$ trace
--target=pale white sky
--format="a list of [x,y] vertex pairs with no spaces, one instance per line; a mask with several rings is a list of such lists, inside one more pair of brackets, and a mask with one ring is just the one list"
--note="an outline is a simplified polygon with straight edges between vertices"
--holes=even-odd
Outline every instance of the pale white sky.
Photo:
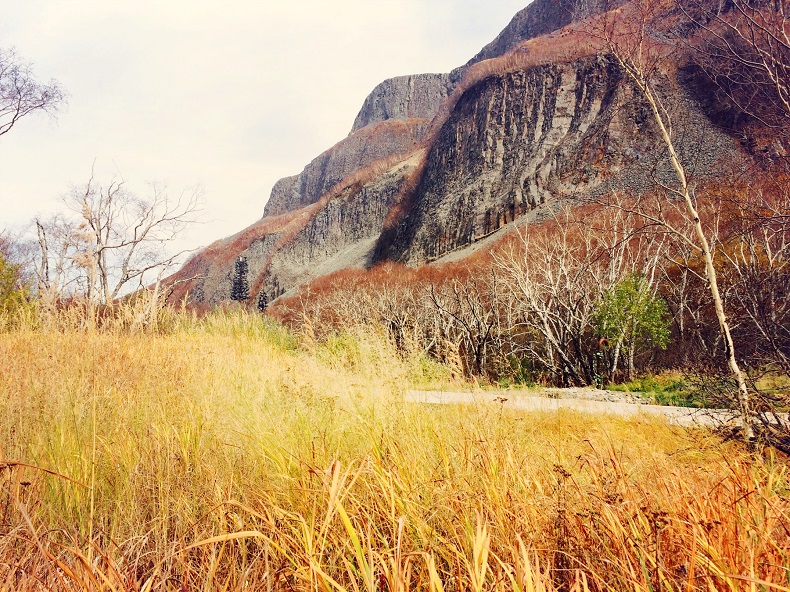
[[347,135],[366,95],[384,78],[411,73],[448,71],[466,62],[501,31],[526,0],[0,0],[0,48],[14,47],[32,65],[39,80],[57,79],[69,94],[68,106],[53,121],[45,115],[29,116],[0,139],[0,228],[14,228],[60,207],[59,196],[88,179],[94,159],[99,180],[122,176],[132,190],[145,195],[148,181],[164,182],[173,194],[200,183],[206,191],[205,224],[194,228],[184,240],[189,247],[204,245],[248,226],[259,218],[275,180],[298,172],[313,158]]

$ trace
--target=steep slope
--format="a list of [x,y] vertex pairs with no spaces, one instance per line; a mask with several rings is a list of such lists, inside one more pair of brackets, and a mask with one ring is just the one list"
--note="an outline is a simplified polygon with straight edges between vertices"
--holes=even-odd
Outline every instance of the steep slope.
[[272,253],[263,265],[250,272],[255,278],[252,291],[265,301],[269,302],[292,288],[317,277],[348,267],[367,267],[373,263],[374,251],[389,210],[395,202],[403,185],[418,166],[423,157],[423,152],[417,151],[409,158],[369,178],[352,184],[325,200],[307,223],[296,232],[289,241]]
[[380,83],[366,98],[352,128],[352,133],[377,122],[396,119],[412,119],[431,120],[438,112],[441,105],[447,98],[452,90],[452,85],[449,74],[421,74],[393,78]]
[[[618,103],[616,95],[622,77],[617,68],[592,58],[569,64],[554,64],[487,78],[465,92],[439,133],[428,156],[422,180],[413,199],[416,206],[401,222],[390,245],[382,248],[377,257],[411,261],[431,259],[490,234],[521,215],[556,196],[582,192],[597,183],[604,168],[611,170],[619,165],[623,137],[608,132]],[[622,127],[630,132],[634,126],[627,122]]]
[[[407,152],[423,140],[430,121],[434,118],[472,64],[503,55],[524,41],[555,31],[572,22],[574,18],[592,14],[605,8],[609,2],[605,0],[535,0],[517,14],[500,34],[465,65],[448,74],[423,74],[402,76],[386,80],[378,85],[366,98],[353,124],[350,135],[309,163],[300,174],[283,178],[276,183],[264,210],[264,216],[281,214],[318,201],[322,194],[353,171],[366,167],[373,161]],[[381,123],[400,121],[403,125],[388,127]]]
[[[590,198],[615,189],[632,195],[653,188],[656,180],[671,185],[676,177],[663,155],[663,147],[639,94],[613,61],[597,55],[566,62],[555,62],[489,76],[469,88],[458,99],[450,116],[440,129],[428,153],[419,184],[396,222],[381,236],[375,260],[395,260],[413,263],[430,261],[491,234],[526,213],[556,199]],[[713,126],[678,82],[667,77],[664,92],[674,97],[676,144],[690,170],[703,177],[714,171],[716,162],[733,159],[739,148],[735,139]]]
[[[230,299],[238,257],[245,257],[251,303],[263,307],[275,298],[316,277],[350,266],[366,267],[383,260],[396,260],[416,264],[440,258],[489,236],[525,214],[552,208],[558,201],[599,195],[615,189],[633,193],[653,187],[656,179],[672,180],[662,148],[643,102],[613,61],[603,56],[600,43],[574,20],[610,8],[605,0],[579,0],[569,7],[563,0],[537,0],[516,15],[506,29],[467,64],[449,74],[428,74],[400,77],[382,82],[366,99],[348,137],[312,161],[299,175],[280,180],[273,190],[262,220],[235,236],[219,241],[194,257],[171,281],[174,299],[189,294],[191,301],[211,305]],[[713,124],[698,99],[700,91],[671,68],[663,73],[660,92],[672,99],[678,148],[695,163],[699,176],[712,173],[718,160],[731,159],[740,151],[736,139]]]
[[243,257],[247,264],[246,281],[250,288],[250,303],[261,308],[290,289],[318,276],[350,266],[365,267],[372,263],[374,251],[388,212],[396,200],[402,185],[409,179],[424,157],[424,150],[416,150],[406,159],[398,157],[377,161],[351,175],[322,195],[319,201],[299,209],[274,216],[267,216],[236,235],[216,242],[192,257],[183,268],[166,282],[171,286],[170,301],[177,301],[188,297],[192,303],[211,306],[230,300],[237,259]]
[[614,7],[621,4],[623,0],[535,0],[528,6],[517,13],[503,31],[466,64],[468,66],[475,63],[501,56],[512,50],[524,41],[542,36],[558,30],[573,22]]
[[379,120],[357,130],[309,163],[299,175],[283,178],[276,183],[264,210],[264,216],[276,216],[315,203],[334,186],[353,173],[362,169],[381,159],[396,157],[404,158],[420,144],[428,128],[430,121],[424,118]]

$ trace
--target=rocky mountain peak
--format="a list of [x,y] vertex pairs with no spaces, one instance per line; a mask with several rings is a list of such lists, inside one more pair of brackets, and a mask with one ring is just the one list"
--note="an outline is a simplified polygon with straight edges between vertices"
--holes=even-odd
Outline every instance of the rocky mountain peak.
[[438,111],[440,106],[452,90],[449,74],[420,74],[396,77],[386,80],[378,85],[366,98],[361,109],[354,122],[351,133],[376,122],[394,119],[432,119]]
[[[280,180],[274,187],[262,219],[232,238],[219,241],[194,257],[179,277],[175,300],[188,292],[193,301],[212,306],[232,297],[235,261],[246,256],[250,304],[267,303],[311,280],[338,270],[395,260],[415,265],[452,256],[482,241],[494,240],[500,231],[517,222],[538,217],[569,200],[586,199],[613,190],[634,194],[650,189],[653,176],[664,174],[661,146],[633,87],[615,62],[596,51],[586,32],[571,23],[622,4],[627,0],[535,0],[513,18],[500,35],[463,66],[448,74],[419,74],[386,79],[367,96],[348,136],[314,159],[299,174]],[[662,83],[678,108],[679,151],[694,156],[698,171],[715,171],[717,162],[738,157],[738,139],[711,120],[709,110],[685,80],[667,71]]]
[[501,56],[513,49],[524,41],[554,32],[576,21],[606,10],[623,2],[620,0],[535,0],[517,13],[499,35],[468,62],[466,66],[485,60]]

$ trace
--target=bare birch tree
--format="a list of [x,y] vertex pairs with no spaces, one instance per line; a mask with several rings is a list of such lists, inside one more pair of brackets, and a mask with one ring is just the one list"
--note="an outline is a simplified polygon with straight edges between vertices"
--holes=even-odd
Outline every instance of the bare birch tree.
[[520,331],[525,354],[551,373],[558,384],[589,384],[592,380],[592,372],[585,365],[586,351],[585,342],[592,338],[594,304],[601,291],[603,269],[587,265],[588,253],[577,232],[580,228],[556,221],[548,233],[545,228],[533,228],[528,225],[518,231],[517,239],[494,254],[495,267],[502,282],[507,288],[519,313],[511,330]]
[[85,292],[86,286],[82,274],[76,272],[75,259],[83,248],[83,242],[78,233],[76,224],[60,213],[45,219],[37,217],[34,221],[38,251],[30,257],[36,277],[37,295],[42,304],[50,305],[62,298],[76,295]]
[[[539,225],[527,225],[517,230],[516,239],[493,252],[494,263],[502,287],[500,298],[507,333],[521,332],[514,340],[514,349],[520,341],[525,354],[552,373],[558,383],[592,384],[600,370],[596,366],[599,338],[596,325],[596,316],[602,296],[615,285],[631,274],[641,275],[652,291],[657,267],[663,256],[666,242],[661,234],[654,235],[638,225],[638,217],[624,210],[602,211],[566,209]],[[625,343],[616,340],[610,361],[610,375],[616,368],[616,360]]]
[[497,304],[498,290],[496,273],[492,271],[479,276],[453,277],[441,282],[432,283],[428,289],[431,300],[439,317],[445,322],[446,326],[441,333],[441,337],[459,344],[459,351],[466,361],[468,375],[484,376],[488,370],[488,361],[493,351],[498,351],[496,344],[499,334],[496,330],[498,323]]
[[671,110],[667,105],[660,90],[662,70],[672,60],[673,46],[657,33],[656,20],[661,16],[659,3],[641,0],[627,4],[626,10],[611,13],[596,24],[593,34],[603,41],[606,50],[618,63],[649,108],[659,138],[665,148],[676,179],[675,185],[663,187],[670,193],[669,200],[679,200],[681,207],[674,207],[682,216],[685,226],[673,224],[660,207],[652,211],[639,210],[639,214],[669,231],[702,256],[711,299],[724,343],[727,364],[738,386],[738,406],[744,434],[748,440],[754,438],[750,393],[745,374],[739,365],[733,340],[719,285],[712,247],[700,216],[695,188],[689,179],[686,164],[677,150]]

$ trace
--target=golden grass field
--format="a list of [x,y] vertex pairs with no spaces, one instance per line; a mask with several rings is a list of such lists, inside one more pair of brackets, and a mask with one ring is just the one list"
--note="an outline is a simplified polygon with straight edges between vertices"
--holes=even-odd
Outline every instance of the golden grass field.
[[185,315],[155,334],[30,326],[0,332],[0,590],[192,591],[197,590],[373,591],[728,590],[790,590],[790,498],[787,463],[768,452],[754,454],[703,431],[570,413],[522,414],[493,407],[420,406],[402,403],[402,394],[411,386],[443,380],[443,370],[419,356],[401,356],[381,335],[352,332],[323,343],[292,334],[259,316],[237,312],[215,312],[199,320]]

